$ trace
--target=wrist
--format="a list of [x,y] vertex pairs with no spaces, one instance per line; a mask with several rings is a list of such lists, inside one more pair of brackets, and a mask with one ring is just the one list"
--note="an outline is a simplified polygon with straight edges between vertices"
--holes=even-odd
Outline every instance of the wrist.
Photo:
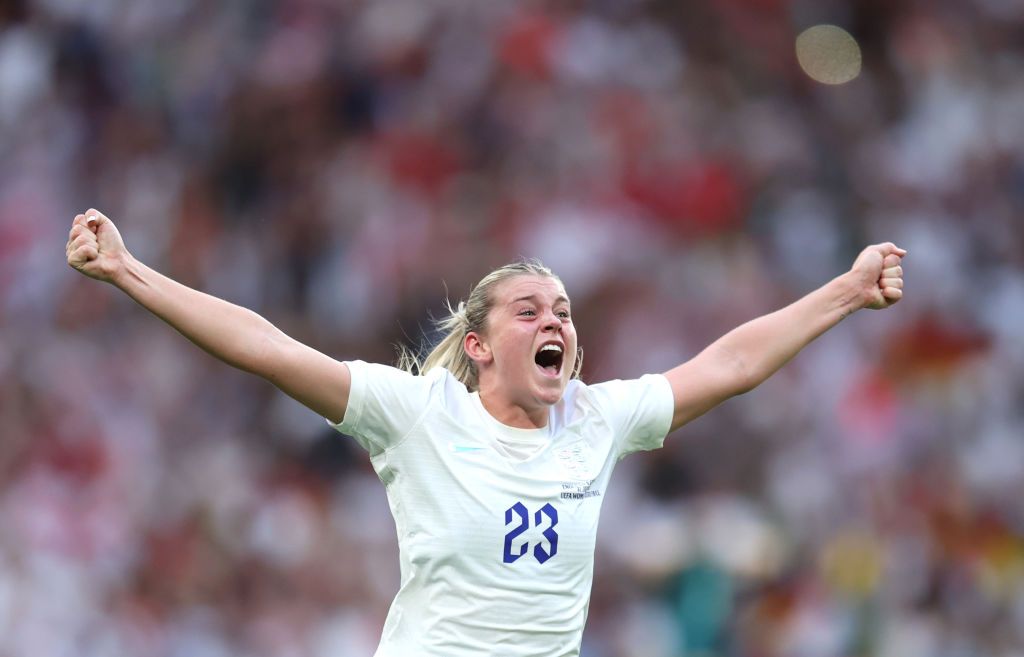
[[113,269],[109,275],[108,282],[123,291],[128,291],[127,288],[131,281],[139,277],[139,270],[141,263],[134,258],[131,254],[126,251],[117,259],[117,265]]
[[851,271],[840,276],[832,281],[834,292],[835,305],[841,319],[867,306],[869,300],[855,273]]

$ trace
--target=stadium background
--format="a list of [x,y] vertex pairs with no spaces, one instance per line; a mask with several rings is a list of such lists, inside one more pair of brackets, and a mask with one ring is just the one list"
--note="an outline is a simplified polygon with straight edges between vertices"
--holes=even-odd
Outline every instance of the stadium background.
[[[115,290],[69,270],[62,250],[73,214],[93,205],[114,217],[134,255],[173,278],[259,311],[288,333],[335,357],[393,362],[395,342],[414,342],[448,293],[457,300],[489,269],[522,254],[542,257],[568,284],[590,381],[667,370],[734,325],[794,299],[846,269],[863,244],[890,239],[907,248],[907,298],[893,310],[850,317],[760,388],[671,435],[664,450],[624,460],[605,502],[584,656],[1018,657],[1024,653],[1024,8],[1020,0],[942,2],[793,0],[473,2],[466,0],[152,2],[7,0],[0,7],[0,653],[13,657],[357,657],[371,654],[399,575],[393,524],[367,456],[275,389],[213,360]],[[796,34],[817,22],[841,24],[855,36],[863,52],[863,73],[845,86],[821,86],[802,74],[792,51]]]

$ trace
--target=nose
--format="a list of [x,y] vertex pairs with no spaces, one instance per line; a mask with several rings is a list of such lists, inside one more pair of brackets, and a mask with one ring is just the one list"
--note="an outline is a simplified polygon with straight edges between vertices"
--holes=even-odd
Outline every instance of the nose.
[[552,313],[548,313],[545,318],[543,326],[543,330],[549,332],[560,331],[562,324],[560,319]]

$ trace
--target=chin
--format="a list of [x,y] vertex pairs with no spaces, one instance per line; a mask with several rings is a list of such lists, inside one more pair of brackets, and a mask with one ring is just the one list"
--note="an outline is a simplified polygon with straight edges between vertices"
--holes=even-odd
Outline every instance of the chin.
[[535,395],[540,401],[549,406],[558,403],[561,399],[564,393],[567,383],[566,381],[558,380],[553,381],[548,380],[537,389]]
[[550,406],[557,404],[561,399],[565,390],[561,389],[555,394],[549,391],[545,391],[545,393],[540,396],[541,401],[547,405]]

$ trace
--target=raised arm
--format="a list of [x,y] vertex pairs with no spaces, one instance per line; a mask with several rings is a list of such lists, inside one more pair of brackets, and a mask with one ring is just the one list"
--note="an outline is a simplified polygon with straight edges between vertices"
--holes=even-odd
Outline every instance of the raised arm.
[[713,343],[695,357],[665,373],[673,391],[675,406],[671,429],[675,430],[728,398],[751,390],[769,377],[812,341],[855,311],[863,308],[882,309],[895,304],[902,296],[903,285],[901,259],[907,252],[891,243],[868,246],[857,258],[851,270],[788,306],[741,325]]
[[345,413],[351,383],[349,367],[291,338],[255,312],[185,286],[155,271],[131,256],[113,222],[93,208],[75,217],[66,247],[67,262],[72,267],[89,277],[113,284],[198,346],[231,366],[265,378],[291,397],[333,422],[340,422]]

